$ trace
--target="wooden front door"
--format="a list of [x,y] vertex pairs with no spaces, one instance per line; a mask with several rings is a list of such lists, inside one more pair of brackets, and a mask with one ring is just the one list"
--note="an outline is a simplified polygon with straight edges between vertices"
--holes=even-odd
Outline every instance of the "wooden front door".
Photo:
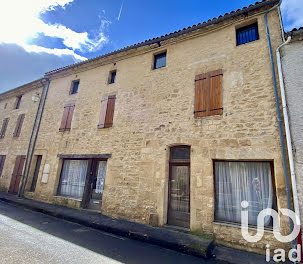
[[189,158],[190,152],[190,148],[186,146],[181,146],[177,147],[174,147],[171,151],[169,181],[168,211],[167,224],[188,228],[190,227],[190,162]]
[[87,208],[90,209],[99,211],[101,210],[102,200],[104,190],[104,186],[106,173],[106,164],[107,162],[103,160],[93,160],[92,163],[91,179],[89,185],[88,192],[89,190],[88,197]]
[[25,156],[23,155],[18,155],[20,156],[16,156],[16,159],[14,168],[12,176],[10,185],[9,190],[10,193],[14,193],[14,194],[18,193],[19,187],[20,182],[22,177],[24,163],[25,161]]

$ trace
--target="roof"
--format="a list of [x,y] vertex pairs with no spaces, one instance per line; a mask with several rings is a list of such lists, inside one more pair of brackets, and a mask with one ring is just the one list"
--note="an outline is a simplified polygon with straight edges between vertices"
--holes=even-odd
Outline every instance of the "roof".
[[303,27],[301,27],[297,29],[297,28],[292,29],[290,32],[287,32],[287,35],[294,36],[298,35],[303,33]]
[[235,11],[221,15],[216,18],[210,19],[201,23],[187,27],[182,29],[162,36],[151,39],[146,40],[142,42],[125,47],[106,54],[102,55],[83,61],[73,64],[56,69],[48,72],[44,75],[50,75],[70,69],[79,66],[104,58],[123,52],[145,46],[154,44],[172,38],[206,27],[213,24],[217,24],[229,19],[239,16],[243,14],[247,14],[249,12],[254,11],[263,7],[269,6],[270,7],[277,3],[280,0],[264,0],[252,4],[247,7],[244,7]]
[[12,94],[13,94],[17,92],[21,94],[20,95],[26,91],[28,91],[41,87],[40,80],[41,82],[42,78],[35,80],[28,83],[22,85],[13,89],[7,91],[0,94],[0,98],[3,97],[9,97],[11,93]]

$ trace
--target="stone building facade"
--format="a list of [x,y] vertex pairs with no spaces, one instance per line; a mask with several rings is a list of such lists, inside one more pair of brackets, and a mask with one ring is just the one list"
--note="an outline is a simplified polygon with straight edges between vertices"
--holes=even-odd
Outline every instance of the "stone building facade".
[[301,218],[301,223],[303,220],[303,171],[303,122],[302,116],[303,108],[303,59],[303,28],[300,29],[291,31],[290,34],[292,38],[290,43],[282,47],[281,51],[282,61],[282,65],[288,110],[292,142],[293,147],[294,161],[297,184],[298,195]]
[[[107,215],[158,226],[169,224],[185,227],[196,233],[212,235],[217,243],[264,254],[266,243],[276,248],[289,247],[278,243],[269,229],[259,243],[249,243],[242,238],[239,220],[241,198],[249,199],[254,214],[266,203],[275,208],[287,207],[270,61],[268,50],[264,17],[265,12],[278,1],[268,0],[198,25],[83,62],[55,70],[44,75],[51,80],[35,151],[31,172],[25,196],[32,199],[74,207],[96,209]],[[277,9],[269,12],[269,26],[274,50],[281,42],[281,29]],[[34,193],[29,188],[37,170],[37,183]],[[288,220],[281,217],[282,232],[287,232]],[[230,176],[234,172],[239,175],[245,174],[245,180],[239,176],[236,181]],[[229,188],[239,195],[235,198]],[[252,34],[245,40],[245,33]]]
[[0,150],[1,162],[0,166],[1,170],[0,177],[0,191],[8,191],[14,193],[18,192],[19,183],[21,177],[30,138],[41,94],[41,87],[40,80],[37,80],[9,91],[0,95]]

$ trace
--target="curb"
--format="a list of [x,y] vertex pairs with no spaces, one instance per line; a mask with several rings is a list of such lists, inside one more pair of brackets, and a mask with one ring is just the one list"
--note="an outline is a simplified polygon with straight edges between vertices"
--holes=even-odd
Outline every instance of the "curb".
[[[197,243],[176,243],[179,241],[169,241],[169,239],[163,239],[160,233],[158,234],[150,234],[146,234],[141,232],[137,232],[133,230],[129,230],[122,225],[118,226],[110,226],[102,223],[90,222],[85,219],[81,219],[81,217],[75,217],[71,215],[58,212],[58,210],[52,210],[39,207],[21,201],[32,201],[26,199],[18,200],[12,199],[8,199],[4,197],[0,197],[0,201],[15,205],[37,212],[49,215],[58,218],[72,222],[80,224],[84,226],[96,229],[102,231],[114,234],[120,236],[125,237],[147,243],[153,244],[158,246],[194,256],[199,257],[206,259],[210,259],[213,251],[215,247],[214,241],[209,241],[208,244],[197,237],[195,237],[192,235],[188,235],[188,237],[193,236],[192,241]],[[162,232],[170,232],[177,233],[176,231],[163,230]],[[137,225],[144,226],[143,224],[132,223],[133,225]],[[150,229],[157,229],[162,230],[159,228],[150,227]],[[118,218],[114,220],[119,221]],[[185,234],[180,233],[181,236]]]

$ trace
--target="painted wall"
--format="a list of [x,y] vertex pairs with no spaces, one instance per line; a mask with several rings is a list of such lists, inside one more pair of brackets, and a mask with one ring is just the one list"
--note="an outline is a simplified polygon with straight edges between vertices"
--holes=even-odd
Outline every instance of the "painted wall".
[[283,47],[281,52],[282,58],[282,66],[288,107],[288,111],[290,122],[291,133],[293,148],[295,168],[300,209],[301,217],[301,223],[303,220],[303,153],[303,120],[302,116],[303,110],[303,40],[303,32],[301,35],[296,37],[287,45]]

